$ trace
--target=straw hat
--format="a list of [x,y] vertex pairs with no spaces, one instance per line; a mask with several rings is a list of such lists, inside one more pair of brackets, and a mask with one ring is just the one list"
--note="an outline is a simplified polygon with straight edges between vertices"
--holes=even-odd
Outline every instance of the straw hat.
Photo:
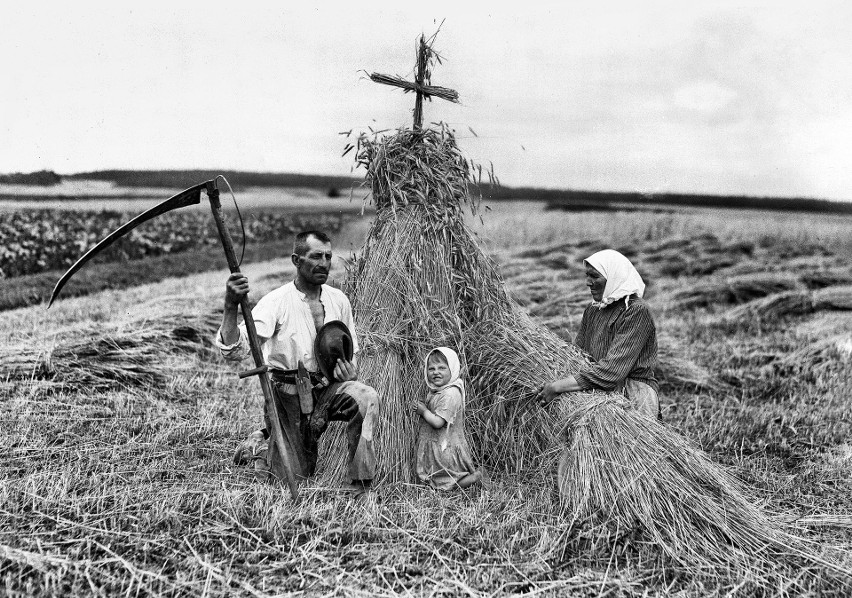
[[338,359],[351,361],[353,357],[353,343],[351,334],[347,326],[339,320],[334,320],[326,323],[320,328],[315,339],[314,348],[315,357],[319,368],[323,375],[330,381],[334,380],[334,368]]

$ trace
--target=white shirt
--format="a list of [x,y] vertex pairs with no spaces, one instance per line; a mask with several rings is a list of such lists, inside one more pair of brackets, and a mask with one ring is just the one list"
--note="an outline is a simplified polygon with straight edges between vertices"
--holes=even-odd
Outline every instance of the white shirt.
[[[314,342],[317,332],[306,295],[297,289],[294,282],[290,282],[266,294],[251,311],[253,316],[265,363],[274,368],[289,370],[297,369],[300,359],[308,371],[317,372],[318,367],[314,354]],[[358,353],[358,347],[350,302],[343,292],[331,286],[321,285],[320,300],[324,309],[324,323],[335,320],[343,322],[349,329],[352,339],[354,353]],[[214,342],[228,361],[239,361],[251,355],[245,323],[239,325],[240,339],[229,345],[224,344],[220,327]]]

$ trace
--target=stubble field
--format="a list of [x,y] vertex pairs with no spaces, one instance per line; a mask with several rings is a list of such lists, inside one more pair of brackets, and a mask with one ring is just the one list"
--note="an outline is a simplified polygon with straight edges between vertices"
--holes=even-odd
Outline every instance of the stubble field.
[[[261,419],[257,381],[242,381],[209,347],[219,320],[224,269],[62,300],[47,312],[41,304],[3,312],[0,327],[0,437],[6,450],[0,465],[0,593],[13,596],[48,595],[158,596],[393,595],[677,596],[790,595],[783,583],[770,592],[726,570],[689,575],[663,562],[640,562],[626,539],[602,542],[590,526],[561,516],[552,475],[541,475],[534,455],[524,472],[491,472],[491,488],[440,494],[418,486],[380,483],[367,501],[355,502],[321,469],[318,480],[302,487],[302,501],[294,505],[285,489],[256,482],[248,470],[231,465],[231,450]],[[849,571],[852,567],[852,222],[844,217],[702,210],[668,212],[545,212],[539,203],[497,203],[474,227],[517,301],[542,323],[570,340],[589,297],[582,280],[581,260],[599,248],[614,247],[629,256],[648,283],[646,298],[656,318],[661,352],[662,403],[665,422],[746,482],[758,504],[817,545],[816,552]],[[293,276],[287,259],[246,263],[254,299]],[[800,574],[813,595],[849,596],[852,581],[827,565]],[[349,220],[334,240],[341,257],[365,238],[368,220]],[[500,450],[475,438],[476,452]],[[338,260],[334,276],[344,278],[345,261]]]

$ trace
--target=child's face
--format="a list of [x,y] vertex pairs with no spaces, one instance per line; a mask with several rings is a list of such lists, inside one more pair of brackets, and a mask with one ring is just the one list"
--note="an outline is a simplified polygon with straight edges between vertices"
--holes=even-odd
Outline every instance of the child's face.
[[448,364],[444,361],[433,355],[429,357],[427,364],[427,374],[429,382],[433,385],[439,387],[446,385],[450,382],[450,370]]

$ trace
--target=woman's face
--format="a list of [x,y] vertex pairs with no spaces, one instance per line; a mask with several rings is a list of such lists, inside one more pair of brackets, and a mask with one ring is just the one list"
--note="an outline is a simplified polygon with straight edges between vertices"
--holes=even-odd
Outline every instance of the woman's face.
[[585,268],[585,281],[587,288],[588,286],[594,301],[599,302],[603,299],[603,295],[606,285],[606,278],[592,266],[586,263]]
[[435,386],[440,387],[444,386],[450,382],[450,369],[446,361],[439,359],[434,354],[429,357],[427,368],[427,374],[429,382]]

